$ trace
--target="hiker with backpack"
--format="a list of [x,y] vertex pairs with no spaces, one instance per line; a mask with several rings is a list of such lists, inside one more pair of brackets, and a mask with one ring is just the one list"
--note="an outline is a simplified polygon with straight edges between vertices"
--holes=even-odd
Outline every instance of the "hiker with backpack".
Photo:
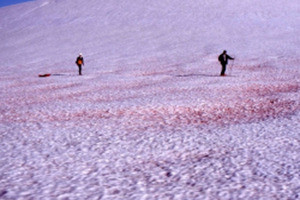
[[228,60],[234,60],[234,58],[233,58],[228,55],[227,54],[226,50],[225,49],[221,55],[219,55],[218,59],[222,66],[222,70],[220,75],[223,76],[225,76],[226,66],[228,64]]
[[79,69],[79,75],[82,75],[82,65],[84,65],[84,60],[82,54],[81,52],[77,58],[75,63],[76,63]]

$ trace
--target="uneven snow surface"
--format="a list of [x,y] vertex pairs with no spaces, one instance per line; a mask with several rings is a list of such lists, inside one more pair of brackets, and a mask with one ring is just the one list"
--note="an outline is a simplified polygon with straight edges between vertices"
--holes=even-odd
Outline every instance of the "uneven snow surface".
[[[255,200],[300,200],[300,47],[300,12],[298,0],[271,0],[267,1],[253,0],[201,0],[162,0],[158,1],[142,0],[111,1],[101,0],[39,0],[0,9],[0,90],[0,199],[7,200],[57,200],[176,200],[228,199]],[[217,60],[218,55],[225,49],[236,59],[228,63],[227,76],[219,77],[221,67]],[[80,51],[84,56],[83,76],[78,76],[77,67],[74,62]],[[52,73],[51,77],[39,78],[38,74]]]

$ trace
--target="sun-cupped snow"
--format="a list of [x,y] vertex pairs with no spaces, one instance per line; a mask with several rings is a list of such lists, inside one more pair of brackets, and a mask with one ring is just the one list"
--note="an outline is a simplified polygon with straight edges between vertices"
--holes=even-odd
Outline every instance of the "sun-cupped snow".
[[[155,199],[193,200],[204,199],[299,199],[300,187],[300,112],[299,53],[300,15],[298,1],[272,0],[268,1],[250,0],[181,1],[177,0],[142,1],[66,0],[37,0],[0,9],[0,70],[0,101],[0,199],[124,199],[128,200]],[[220,77],[221,66],[217,59],[224,49],[235,59],[228,62],[226,76]],[[75,60],[80,52],[84,58],[83,75],[79,76]],[[38,77],[45,74],[51,74],[46,77]]]

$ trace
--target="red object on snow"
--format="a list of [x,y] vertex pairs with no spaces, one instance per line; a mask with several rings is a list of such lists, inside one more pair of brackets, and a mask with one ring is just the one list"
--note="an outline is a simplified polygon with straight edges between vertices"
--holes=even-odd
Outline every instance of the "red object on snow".
[[51,75],[52,74],[39,74],[39,77],[47,77]]

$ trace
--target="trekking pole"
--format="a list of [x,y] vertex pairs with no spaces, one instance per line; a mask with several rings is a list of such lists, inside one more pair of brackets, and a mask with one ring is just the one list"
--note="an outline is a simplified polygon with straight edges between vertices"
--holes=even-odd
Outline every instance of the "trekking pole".
[[232,72],[234,64],[234,60],[233,59],[230,69],[230,75],[232,75]]

